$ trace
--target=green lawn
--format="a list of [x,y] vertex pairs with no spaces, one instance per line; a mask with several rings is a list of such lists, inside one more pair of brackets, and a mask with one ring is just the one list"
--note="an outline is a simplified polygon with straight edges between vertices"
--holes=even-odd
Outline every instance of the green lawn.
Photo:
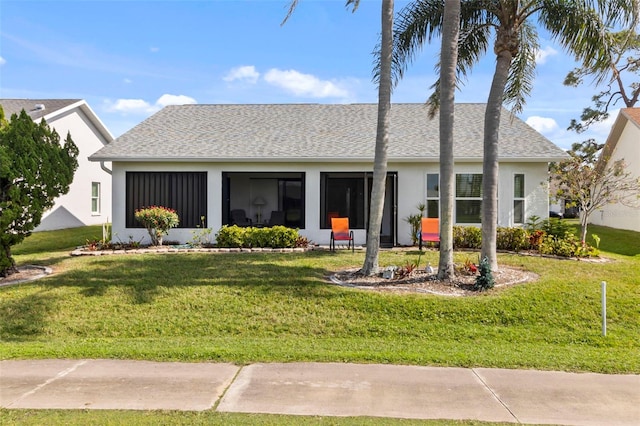
[[497,425],[508,426],[514,423],[500,423],[475,421],[394,419],[384,418],[352,417],[289,416],[281,415],[251,414],[220,413],[211,411],[197,412],[155,411],[83,410],[0,410],[0,420],[3,424],[36,425],[49,425],[56,424],[70,426],[100,425],[104,426],[115,425],[119,426],[124,424],[129,426],[146,425],[154,426],[161,425],[170,425],[174,426],[185,425],[234,425],[238,426],[247,425],[270,426],[276,425],[325,426],[362,426],[373,425],[406,426],[418,425],[427,426],[488,426]]
[[[102,233],[98,226],[79,230],[34,234],[14,250],[18,264],[35,263],[51,265],[55,275],[29,284],[0,288],[0,359],[23,358],[114,358],[248,363],[259,362],[318,361],[481,367],[528,368],[615,373],[640,373],[640,234],[595,227],[590,230],[600,236],[602,253],[613,261],[596,263],[500,254],[499,263],[522,267],[540,275],[539,281],[466,298],[381,293],[343,288],[329,284],[325,277],[334,270],[362,265],[364,253],[338,252],[226,254],[165,254],[127,255],[69,258],[68,250]],[[418,257],[415,251],[385,251],[381,253],[381,265],[401,265]],[[608,336],[601,336],[600,281],[608,282]],[[429,251],[420,262],[437,263],[437,252]],[[459,261],[476,254],[460,253]]]

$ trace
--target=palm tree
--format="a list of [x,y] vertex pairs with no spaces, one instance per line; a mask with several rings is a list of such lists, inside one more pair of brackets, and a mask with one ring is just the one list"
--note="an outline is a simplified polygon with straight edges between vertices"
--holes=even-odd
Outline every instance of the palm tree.
[[460,0],[446,0],[444,5],[440,67],[440,96],[441,102],[439,115],[440,147],[440,174],[439,179],[440,211],[440,238],[438,279],[443,280],[451,279],[454,275],[453,248],[453,218],[454,188],[454,165],[453,142],[455,93],[456,87],[456,64],[458,52],[458,47],[460,15]]
[[[458,78],[463,77],[488,49],[491,35],[494,35],[493,49],[496,56],[496,67],[487,102],[484,124],[483,198],[482,203],[482,248],[481,257],[488,259],[492,269],[497,269],[496,236],[498,213],[497,205],[499,128],[503,104],[511,104],[514,113],[521,112],[526,96],[531,93],[535,64],[535,54],[538,47],[538,32],[531,22],[535,18],[539,26],[545,29],[570,53],[578,60],[586,64],[594,64],[603,62],[608,41],[604,29],[609,24],[626,24],[635,19],[636,0],[590,0],[566,1],[532,0],[525,2],[514,0],[491,1],[481,0],[462,0],[461,5],[457,65]],[[441,33],[444,19],[444,2],[436,0],[416,0],[400,12],[395,26],[394,61],[396,77],[401,77],[408,64],[412,62],[422,45]],[[440,81],[433,85],[435,89],[429,100],[432,110],[440,105]]]
[[[380,230],[383,214],[387,168],[387,151],[389,136],[392,82],[393,30],[394,0],[382,0],[381,15],[381,22],[382,32],[378,55],[378,66],[375,71],[378,85],[378,112],[371,198],[365,260],[360,272],[365,275],[372,275],[377,273],[379,268],[379,256]],[[288,12],[282,24],[289,18],[295,9],[299,0],[291,0]],[[352,6],[355,12],[361,0],[346,0],[346,6]]]
[[394,0],[382,0],[381,22],[382,32],[381,37],[378,75],[378,112],[372,187],[365,260],[360,272],[365,275],[371,275],[378,272],[378,264],[380,236],[380,231],[383,213],[385,194],[385,187],[387,171],[387,150],[389,139],[391,105],[393,42],[393,26]]

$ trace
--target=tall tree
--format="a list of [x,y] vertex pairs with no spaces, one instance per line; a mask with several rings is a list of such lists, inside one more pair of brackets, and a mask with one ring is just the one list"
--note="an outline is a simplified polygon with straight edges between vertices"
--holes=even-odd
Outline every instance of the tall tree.
[[[23,109],[19,115],[13,114],[9,122],[0,127],[0,276],[6,276],[17,271],[11,253],[11,247],[20,242],[29,235],[34,228],[40,224],[43,212],[53,206],[55,198],[67,192],[77,166],[78,150],[69,134],[62,145],[56,130],[51,130],[44,120],[36,124]],[[0,122],[4,121],[1,112]]]
[[557,164],[553,164],[551,168],[551,178],[557,189],[555,196],[559,199],[564,199],[569,201],[571,205],[578,207],[581,212],[580,218],[581,226],[581,240],[585,243],[590,215],[597,210],[608,204],[618,203],[632,207],[640,208],[640,178],[636,178],[627,170],[623,159],[611,162],[605,155],[600,155],[603,146],[592,139],[579,143],[574,143],[570,152],[570,158]]
[[460,22],[460,8],[461,4],[459,0],[445,0],[440,57],[440,96],[441,102],[439,114],[439,125],[440,139],[439,143],[440,157],[439,189],[440,201],[440,237],[438,279],[443,280],[451,279],[455,273],[453,254],[453,219],[454,197],[454,183],[455,179],[454,170],[453,136],[456,81],[456,65],[457,59]]
[[365,260],[360,273],[367,275],[377,274],[379,267],[378,260],[379,256],[380,234],[384,204],[387,169],[387,151],[389,139],[391,104],[392,76],[393,44],[393,26],[394,0],[382,0],[381,21],[381,35],[378,77],[378,92],[377,125],[371,198]]
[[625,30],[611,34],[611,43],[607,52],[608,60],[605,69],[595,69],[590,66],[584,66],[574,69],[565,77],[564,85],[576,87],[584,83],[584,78],[600,74],[602,78],[596,79],[595,84],[604,83],[605,88],[592,98],[593,106],[584,108],[579,120],[573,119],[569,128],[581,133],[587,130],[591,124],[608,119],[610,107],[621,100],[626,108],[630,108],[635,106],[640,96],[640,81],[638,81],[638,75],[640,71],[640,37],[634,30]]
[[[538,47],[538,37],[536,28],[531,22],[535,17],[539,27],[546,29],[560,44],[578,60],[599,69],[606,60],[604,53],[609,41],[604,29],[608,23],[631,23],[637,0],[601,0],[561,1],[532,0],[527,2],[513,0],[495,1],[473,0],[463,0],[461,4],[460,37],[458,48],[457,69],[458,76],[464,76],[488,49],[493,34],[493,49],[496,56],[496,66],[486,106],[483,145],[484,150],[482,198],[482,248],[481,257],[488,259],[492,270],[497,270],[496,236],[498,216],[497,192],[499,171],[498,161],[499,129],[503,104],[510,104],[515,113],[522,111],[526,96],[531,92],[535,65],[535,54]],[[401,11],[396,22],[394,62],[397,76],[401,77],[403,72],[425,42],[429,42],[434,35],[439,35],[443,25],[444,2],[436,0],[416,0]],[[436,82],[434,92],[430,98],[431,105],[438,106],[440,82]]]
[[[394,0],[382,0],[381,11],[381,39],[378,54],[378,65],[375,70],[375,78],[378,84],[378,100],[377,125],[373,171],[373,177],[370,206],[365,260],[360,271],[363,275],[372,275],[378,272],[379,264],[380,229],[383,215],[387,169],[387,153],[389,136],[391,105],[392,77],[393,45],[393,26]],[[288,12],[283,23],[289,18],[295,9],[299,0],[291,0]],[[346,0],[346,6],[352,6],[354,11],[357,9],[360,0]]]

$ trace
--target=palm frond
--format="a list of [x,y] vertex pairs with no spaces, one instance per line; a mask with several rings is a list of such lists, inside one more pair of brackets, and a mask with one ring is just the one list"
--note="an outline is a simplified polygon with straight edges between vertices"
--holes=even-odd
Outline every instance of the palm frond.
[[528,96],[531,94],[535,77],[536,53],[539,48],[537,28],[525,21],[520,28],[519,37],[520,41],[518,54],[514,57],[510,68],[503,99],[505,104],[511,105],[511,111],[516,114],[521,112]]
[[606,75],[611,59],[613,41],[612,36],[605,23],[608,19],[601,16],[600,12],[588,6],[589,2],[579,1],[569,2],[561,1],[545,1],[545,7],[539,10],[539,21],[552,35],[565,50],[573,55],[576,60],[596,71],[596,81],[600,82]]
[[395,84],[402,77],[407,68],[414,60],[417,55],[425,44],[430,42],[434,37],[439,36],[441,32],[444,9],[444,2],[435,0],[418,0],[404,7],[398,14],[395,21],[394,30],[393,75]]

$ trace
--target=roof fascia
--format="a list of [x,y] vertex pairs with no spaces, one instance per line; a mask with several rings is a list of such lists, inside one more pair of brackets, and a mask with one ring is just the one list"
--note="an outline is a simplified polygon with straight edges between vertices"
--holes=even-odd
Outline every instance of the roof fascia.
[[96,128],[101,135],[103,140],[103,146],[113,141],[114,137],[104,124],[94,112],[84,99],[62,108],[56,110],[42,117],[49,123],[53,121],[58,117],[61,116],[74,109],[78,108],[88,117],[90,121]]
[[[166,158],[168,157],[121,157],[99,156],[90,156],[88,161],[99,162],[112,161],[110,162],[163,163],[177,163],[181,162],[188,163],[200,162],[229,163],[284,163],[289,162],[294,163],[373,163],[373,158],[347,158],[343,157],[337,158],[294,158],[290,157],[268,158],[214,158],[192,157]],[[499,158],[499,162],[545,163],[561,161],[570,157],[566,156],[542,157],[507,157]],[[387,163],[439,163],[439,158],[401,157],[399,158],[389,158]],[[456,158],[455,163],[475,163],[482,162],[482,158],[478,157],[469,157],[467,158]]]
[[633,122],[627,114],[621,109],[613,125],[596,165],[596,169],[602,170],[607,164],[609,159],[617,146],[618,142],[627,122]]

